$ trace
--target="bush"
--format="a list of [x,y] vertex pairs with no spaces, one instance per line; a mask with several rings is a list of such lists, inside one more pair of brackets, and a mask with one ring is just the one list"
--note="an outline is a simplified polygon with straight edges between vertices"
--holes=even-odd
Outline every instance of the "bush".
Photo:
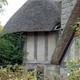
[[79,80],[80,78],[80,67],[79,69],[80,62],[80,58],[76,57],[75,58],[69,61],[66,65],[67,65],[67,69],[71,72],[68,73],[68,80]]
[[23,56],[25,52],[23,49],[24,39],[25,41],[25,35],[24,37],[23,33],[11,33],[13,34],[8,34],[1,37],[0,38],[0,65],[5,65],[10,64],[14,65],[16,63],[21,64],[23,60]]
[[[44,74],[42,78],[42,75],[36,73],[38,72],[39,73],[41,73],[41,72],[43,68],[43,66],[40,67],[39,65],[38,69],[39,67],[38,71],[34,69],[35,70],[29,71],[29,69],[23,66],[17,65],[18,64],[15,65],[7,65],[4,69],[1,65],[0,72],[0,80],[59,80],[59,78],[62,78],[60,80],[64,80],[63,77],[64,76],[54,75],[54,73],[52,77],[52,74],[49,78],[46,76]],[[12,71],[12,69],[13,69],[13,70]]]

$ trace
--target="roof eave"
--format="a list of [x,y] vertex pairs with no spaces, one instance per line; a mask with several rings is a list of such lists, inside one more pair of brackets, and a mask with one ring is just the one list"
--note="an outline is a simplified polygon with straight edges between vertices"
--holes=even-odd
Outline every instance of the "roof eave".
[[71,27],[72,24],[73,26],[75,21],[76,23],[76,18],[80,17],[80,0],[77,0],[76,4],[69,19],[65,28],[62,36],[61,39],[58,44],[53,54],[51,61],[52,64],[60,64],[65,54],[72,39],[74,31]]

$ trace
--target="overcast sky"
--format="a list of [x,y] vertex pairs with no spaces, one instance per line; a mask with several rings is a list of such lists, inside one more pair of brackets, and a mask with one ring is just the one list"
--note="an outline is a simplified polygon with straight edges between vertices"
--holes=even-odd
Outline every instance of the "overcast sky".
[[11,16],[24,4],[27,0],[6,0],[8,1],[8,5],[6,7],[5,5],[5,10],[2,16],[0,13],[0,20],[2,25],[4,26]]

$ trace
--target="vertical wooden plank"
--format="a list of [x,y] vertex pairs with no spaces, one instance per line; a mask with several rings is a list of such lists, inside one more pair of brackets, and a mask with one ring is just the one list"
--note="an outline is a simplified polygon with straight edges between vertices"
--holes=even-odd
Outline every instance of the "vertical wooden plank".
[[47,62],[48,58],[48,32],[45,32],[45,59]]
[[36,31],[34,34],[34,59],[37,60],[37,48],[38,36]]

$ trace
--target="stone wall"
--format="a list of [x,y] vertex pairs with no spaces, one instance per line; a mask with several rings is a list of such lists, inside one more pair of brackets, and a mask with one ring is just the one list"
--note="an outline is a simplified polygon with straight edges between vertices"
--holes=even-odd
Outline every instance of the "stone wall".
[[62,1],[61,4],[61,10],[62,8],[61,13],[61,26],[62,30],[59,31],[59,40],[60,40],[63,33],[64,29],[65,28],[69,18],[75,5],[77,0],[60,0]]
[[61,25],[63,29],[64,29],[67,23],[73,9],[75,5],[77,0],[62,0],[62,10],[61,21]]
[[[54,78],[52,77],[56,74],[60,74],[60,66],[58,65],[45,64],[26,64],[26,68],[29,70],[31,70],[31,69],[35,71],[34,77],[36,77],[37,76],[38,68],[41,69],[41,66],[43,70],[43,74],[45,78],[49,78],[49,79]],[[41,74],[42,74],[42,73],[41,72]],[[53,79],[53,80],[54,80],[55,79]]]
[[[63,29],[64,31],[64,27],[65,28],[69,18],[75,5],[77,0],[62,0],[62,9],[61,22],[61,26]],[[69,71],[64,70],[66,69],[65,65],[66,67],[66,62],[68,62],[70,58],[70,54],[71,55],[70,53],[73,53],[75,52],[71,49],[74,49],[75,45],[75,41],[73,41],[70,46],[63,60],[61,65],[60,66],[60,74],[64,75],[66,78],[66,74],[67,75]],[[76,54],[74,54],[74,55],[75,55]]]

